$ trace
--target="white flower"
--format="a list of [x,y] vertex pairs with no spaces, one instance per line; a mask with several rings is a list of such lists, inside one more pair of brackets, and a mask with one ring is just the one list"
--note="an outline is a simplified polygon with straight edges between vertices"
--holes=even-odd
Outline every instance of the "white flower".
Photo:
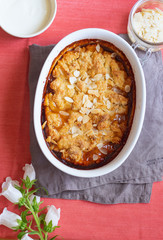
[[30,180],[31,181],[35,179],[36,177],[35,171],[32,165],[33,164],[25,164],[25,166],[23,168],[24,172],[25,170],[23,178],[25,181],[27,176],[28,176]]
[[45,219],[47,226],[48,224],[52,219],[52,223],[53,227],[58,225],[58,222],[60,218],[60,208],[58,209],[54,208],[56,207],[52,205],[53,206],[50,206],[46,215]]
[[12,229],[12,227],[16,227],[20,224],[17,223],[17,219],[20,220],[21,220],[21,217],[18,215],[14,213],[7,210],[7,208],[4,208],[3,212],[2,213],[1,215],[0,213],[0,225],[3,225],[7,227]]
[[24,235],[21,239],[22,240],[34,240],[32,238],[28,236],[28,233]]
[[19,185],[17,181],[13,181],[10,177],[7,177],[6,180],[6,182],[3,182],[2,185],[2,194],[1,192],[0,196],[2,195],[7,198],[7,199],[13,203],[15,203],[19,202],[19,200],[22,196],[21,192],[14,187],[14,185]]
[[35,196],[36,198],[36,202],[39,203],[40,201],[40,197],[33,194],[29,196],[30,202],[31,204]]

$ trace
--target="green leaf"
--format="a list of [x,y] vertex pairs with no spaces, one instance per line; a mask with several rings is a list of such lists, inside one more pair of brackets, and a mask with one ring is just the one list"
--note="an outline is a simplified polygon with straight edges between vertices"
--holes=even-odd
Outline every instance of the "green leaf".
[[28,189],[32,188],[31,187],[31,182],[29,177],[27,176],[25,180],[25,187]]
[[46,214],[42,214],[39,216],[40,222],[43,222],[45,218]]
[[27,233],[23,231],[24,232],[20,232],[17,237],[19,239],[20,239]]
[[35,180],[30,181],[30,178],[27,176],[24,182],[25,186],[27,189],[31,189],[33,185],[34,185],[37,180],[33,179]]
[[37,179],[35,179],[31,181],[31,184],[34,185],[37,181]]
[[28,214],[28,210],[26,210],[21,213],[21,217],[23,222],[27,223],[27,219],[26,218]]
[[28,224],[22,221],[21,225],[20,226],[20,230],[24,230],[23,231],[26,229],[27,225]]
[[43,189],[45,191],[45,195],[49,195],[49,194],[47,189],[43,187],[38,188],[40,189]]
[[38,214],[39,208],[39,206],[36,200],[36,196],[35,196],[32,202],[32,206],[36,214],[37,212]]
[[60,228],[60,226],[54,226],[53,228],[53,232],[56,228]]
[[28,224],[19,219],[17,219],[17,222],[19,226],[18,225],[18,229],[22,230],[23,231],[26,229],[27,225]]
[[39,235],[39,232],[37,231],[31,231],[33,232],[29,232],[28,235],[35,235],[35,234]]
[[22,221],[23,220],[18,219],[16,220],[19,225],[21,225]]
[[57,235],[53,237],[49,240],[53,240],[57,238],[56,237],[60,236],[58,235]]
[[19,207],[24,206],[24,205],[26,201],[27,200],[23,197],[19,199],[19,204],[18,202]]
[[37,192],[39,190],[37,189],[31,191],[26,195],[29,196]]
[[45,231],[50,233],[54,231],[53,230],[52,220],[47,224],[49,225],[45,225],[44,228]]
[[[48,208],[46,207],[48,206],[44,207],[37,212],[39,212],[43,211]],[[39,204],[39,205],[43,203],[43,202],[42,200]]]
[[11,228],[15,231],[18,231],[20,229],[19,226],[15,226],[17,227],[13,227]]

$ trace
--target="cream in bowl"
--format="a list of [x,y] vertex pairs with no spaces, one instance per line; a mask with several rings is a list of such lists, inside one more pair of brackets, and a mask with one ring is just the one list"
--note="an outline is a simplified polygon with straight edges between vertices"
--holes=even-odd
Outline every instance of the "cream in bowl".
[[54,19],[56,14],[57,6],[56,0],[7,0],[5,1],[1,1],[0,6],[0,25],[2,29],[11,35],[18,37],[25,38],[33,37],[38,35],[45,31],[51,24],[52,23]]
[[36,92],[34,108],[34,123],[37,139],[42,151],[50,162],[59,169],[69,174],[81,177],[93,177],[102,175],[114,170],[123,163],[132,150],[137,140],[140,133],[143,121],[145,108],[145,86],[144,77],[140,63],[131,47],[122,39],[118,36],[108,31],[100,29],[84,29],[73,33],[61,40],[54,48],[47,59],[40,74]]

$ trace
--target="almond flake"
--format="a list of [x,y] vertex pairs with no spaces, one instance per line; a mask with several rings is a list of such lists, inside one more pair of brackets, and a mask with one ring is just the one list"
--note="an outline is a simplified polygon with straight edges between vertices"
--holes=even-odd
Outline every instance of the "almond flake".
[[59,70],[62,75],[64,75],[62,70],[61,69],[60,67]]
[[111,55],[112,58],[115,58],[117,55],[114,51]]
[[93,159],[95,162],[98,158],[98,155],[94,154],[93,155]]
[[107,81],[110,77],[110,76],[107,72],[105,76],[105,77]]
[[51,136],[48,136],[46,139],[46,140],[49,144],[51,141]]
[[111,105],[111,103],[108,99],[107,101],[107,109],[110,109]]
[[96,129],[93,129],[95,135],[96,133],[98,136],[99,132],[97,129]]
[[69,89],[73,89],[75,87],[72,85],[67,85],[67,86]]
[[85,83],[88,83],[88,79],[89,81],[88,76],[85,80]]
[[78,133],[79,134],[80,129],[78,127],[74,126],[71,128],[71,133],[74,134]]
[[96,80],[93,78],[90,79],[94,82]]
[[80,115],[77,119],[77,121],[81,122],[83,119],[82,115],[81,117]]
[[94,98],[93,100],[93,104],[96,104],[97,102],[97,98]]
[[45,121],[42,125],[42,129],[44,129],[47,123],[47,121]]
[[94,77],[94,78],[97,82],[99,80],[104,76],[102,74],[96,74]]
[[53,140],[50,141],[54,144],[57,145],[57,144],[58,143]]
[[59,111],[60,114],[64,116],[69,116],[69,113],[64,111]]
[[86,113],[88,116],[91,111],[91,109],[88,109],[86,112]]
[[56,107],[56,106],[55,102],[52,101],[53,106]]
[[100,110],[102,109],[92,109],[91,112],[92,114],[96,114],[102,111]]
[[74,102],[72,98],[68,97],[64,97],[65,100],[71,103],[73,103]]
[[97,85],[96,84],[92,84],[92,89],[96,89],[97,87]]
[[80,91],[82,90],[75,85],[76,89],[79,91]]
[[84,104],[88,99],[88,95],[84,95],[83,98],[82,104],[83,103]]
[[103,143],[99,143],[98,145],[97,143],[97,148],[99,149],[103,147]]
[[84,115],[83,118],[83,124],[87,123],[89,121],[90,117],[86,115]]
[[83,113],[81,114],[86,114],[88,109],[83,107],[81,107],[81,110],[79,112]]
[[91,108],[93,107],[93,104],[89,99],[85,102],[84,107]]
[[74,72],[74,76],[77,77],[79,77],[80,73],[80,71],[76,70]]
[[93,127],[97,127],[97,124],[93,124]]
[[121,90],[117,89],[119,88],[113,87],[112,90],[117,93],[120,94],[121,92]]
[[77,82],[77,81],[76,77],[70,77],[69,80],[70,84],[73,84]]
[[73,138],[77,137],[79,134],[77,133],[75,134],[73,134],[72,137]]
[[99,52],[100,52],[100,45],[98,43],[96,46],[96,51]]
[[99,93],[98,90],[88,90],[88,93],[96,96],[99,97]]
[[87,131],[83,134],[90,136],[89,135],[93,134],[93,130],[92,129]]
[[130,87],[131,86],[127,85],[125,87],[125,92],[128,92],[126,93],[130,92]]
[[107,155],[107,149],[101,148],[99,148],[99,151],[104,154]]

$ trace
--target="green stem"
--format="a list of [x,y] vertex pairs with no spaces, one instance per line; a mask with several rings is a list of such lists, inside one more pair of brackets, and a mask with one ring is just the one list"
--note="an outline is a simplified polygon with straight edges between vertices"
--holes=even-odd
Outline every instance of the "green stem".
[[48,233],[46,231],[45,236],[45,240],[47,240],[48,236]]
[[40,237],[40,240],[44,240],[44,238],[42,234],[42,229],[41,231],[40,223],[38,215],[34,212],[33,208],[28,198],[26,199],[27,201],[27,206],[25,207],[29,207],[28,208],[31,212],[32,213],[36,223]]

